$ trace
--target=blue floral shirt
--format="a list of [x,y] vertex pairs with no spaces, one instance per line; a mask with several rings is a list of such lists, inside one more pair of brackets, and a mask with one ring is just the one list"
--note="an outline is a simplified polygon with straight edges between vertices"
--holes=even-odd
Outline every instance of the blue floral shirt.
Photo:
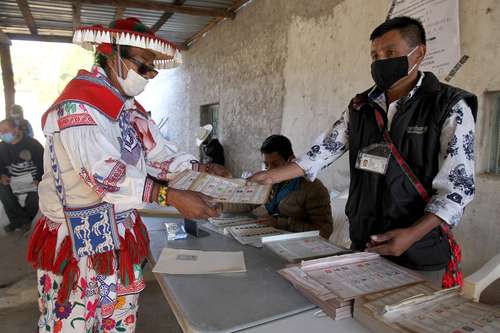
[[[475,188],[474,172],[475,168],[474,148],[475,128],[472,112],[464,100],[460,100],[453,107],[441,130],[439,160],[440,169],[432,183],[435,193],[427,205],[425,211],[436,215],[451,226],[457,225],[461,220],[465,206],[474,198]],[[319,171],[329,166],[349,149],[348,144],[348,111],[346,110],[330,129],[318,137],[308,152],[296,159],[295,163],[304,170],[307,179],[311,181],[315,179]],[[390,129],[390,124],[402,99],[392,102],[387,108],[384,94],[382,93],[374,96],[375,90],[369,96],[386,111]],[[419,89],[425,73],[420,73],[420,77],[414,89],[404,99],[410,98]]]

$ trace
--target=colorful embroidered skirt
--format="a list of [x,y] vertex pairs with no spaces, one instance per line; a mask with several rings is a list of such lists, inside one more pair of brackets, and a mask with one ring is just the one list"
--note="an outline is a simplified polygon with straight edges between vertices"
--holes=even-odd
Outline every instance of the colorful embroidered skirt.
[[49,308],[47,300],[55,310],[57,304],[65,306],[74,296],[82,286],[82,278],[88,286],[88,277],[95,280],[98,298],[98,305],[102,318],[112,317],[118,297],[138,293],[144,289],[141,265],[149,252],[149,237],[146,229],[139,216],[136,212],[131,212],[126,219],[122,219],[122,232],[119,236],[120,242],[120,249],[85,257],[78,260],[73,254],[73,245],[66,226],[52,221],[43,216],[37,223],[29,244],[27,259],[38,272],[40,280],[44,275],[56,282],[58,288],[50,288],[51,295],[41,293],[41,299],[47,303],[45,308]]

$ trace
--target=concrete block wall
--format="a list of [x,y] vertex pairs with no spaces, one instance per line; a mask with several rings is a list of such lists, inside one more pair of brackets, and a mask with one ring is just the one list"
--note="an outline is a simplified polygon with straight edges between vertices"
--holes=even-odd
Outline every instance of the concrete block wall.
[[[329,127],[340,115],[353,95],[372,84],[370,73],[369,36],[372,29],[385,19],[389,4],[389,0],[313,0],[254,0],[238,13],[235,19],[222,22],[184,54],[184,63],[180,68],[163,72],[150,85],[140,100],[152,111],[155,119],[169,117],[164,133],[179,145],[181,149],[198,154],[194,138],[199,122],[200,105],[219,103],[220,139],[225,148],[229,168],[238,176],[243,170],[256,170],[260,168],[260,144],[268,135],[281,132],[290,137],[298,154],[305,151],[314,138]],[[491,110],[487,102],[488,91],[500,91],[500,75],[498,61],[500,53],[500,2],[496,0],[460,0],[460,29],[462,53],[471,57],[450,83],[478,94],[480,105],[477,127],[477,192],[475,201],[467,208],[465,216],[456,233],[463,245],[465,274],[471,273],[500,250],[500,197],[497,193],[500,189],[500,176],[486,174],[489,155],[488,129]],[[347,162],[345,157],[319,175],[328,187],[340,191],[348,186]]]

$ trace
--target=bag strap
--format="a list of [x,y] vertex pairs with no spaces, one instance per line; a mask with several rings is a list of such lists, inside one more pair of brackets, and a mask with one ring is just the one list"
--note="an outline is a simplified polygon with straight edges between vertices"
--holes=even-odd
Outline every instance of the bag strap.
[[46,136],[48,142],[49,154],[51,162],[51,167],[53,172],[53,176],[56,192],[61,203],[64,209],[66,207],[65,192],[60,169],[56,155],[53,134],[50,134]]
[[[440,224],[440,228],[447,238],[450,248],[450,259],[442,279],[442,288],[449,288],[458,285],[463,286],[463,280],[461,266],[461,259],[462,255],[460,246],[456,240],[450,228],[446,222]],[[418,179],[404,159],[397,148],[394,144],[385,126],[384,119],[379,110],[375,106],[375,116],[377,124],[383,135],[384,140],[390,149],[393,156],[395,157],[396,161],[410,181],[426,204],[431,198],[423,185]]]
[[392,140],[385,126],[385,123],[383,117],[378,109],[375,108],[375,116],[377,124],[383,135],[384,141],[388,146],[390,150],[396,161],[410,181],[423,200],[427,203],[430,199],[430,196],[423,185],[416,176],[411,169],[395,145]]

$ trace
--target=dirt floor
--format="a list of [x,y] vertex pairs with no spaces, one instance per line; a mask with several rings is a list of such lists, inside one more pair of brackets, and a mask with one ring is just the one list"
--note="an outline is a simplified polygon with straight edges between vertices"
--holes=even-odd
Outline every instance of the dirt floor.
[[[19,333],[36,332],[36,325],[38,318],[38,309],[36,303],[36,279],[33,269],[25,262],[25,255],[28,237],[20,232],[16,232],[5,236],[0,236],[0,262],[3,268],[0,274],[0,333]],[[163,295],[148,265],[145,269],[145,275],[147,287],[141,296],[136,332],[141,333],[159,332],[172,333],[180,333],[181,330]]]

